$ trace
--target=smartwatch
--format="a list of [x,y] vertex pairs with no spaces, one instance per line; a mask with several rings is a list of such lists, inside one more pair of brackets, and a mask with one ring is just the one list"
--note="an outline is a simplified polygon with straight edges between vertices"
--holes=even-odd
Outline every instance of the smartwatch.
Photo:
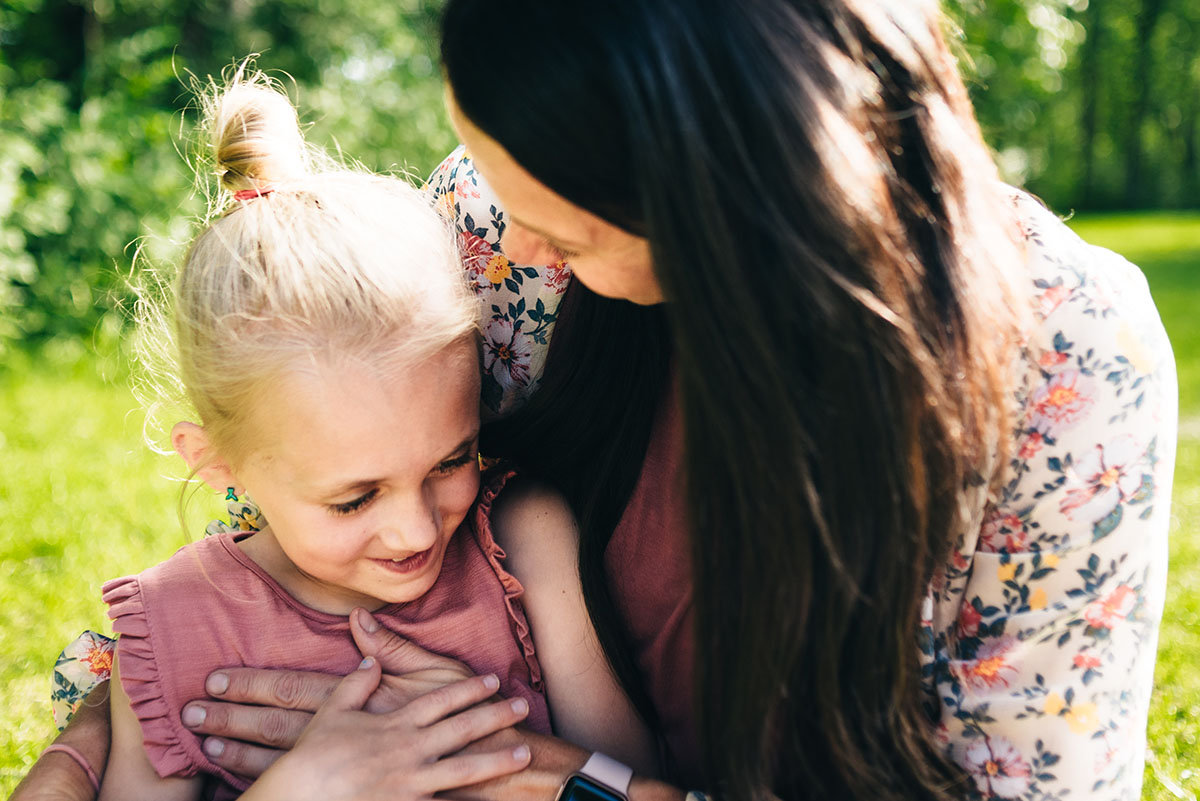
[[628,801],[628,791],[633,773],[631,768],[596,751],[580,770],[570,775],[560,789],[555,801]]

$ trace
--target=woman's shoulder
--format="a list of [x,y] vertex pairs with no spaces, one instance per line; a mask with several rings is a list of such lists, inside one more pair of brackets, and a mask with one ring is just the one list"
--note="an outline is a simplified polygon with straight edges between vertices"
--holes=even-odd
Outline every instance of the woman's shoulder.
[[454,223],[464,267],[469,280],[482,302],[480,323],[483,334],[484,373],[482,391],[485,413],[497,418],[508,414],[520,406],[535,391],[544,367],[561,300],[570,281],[571,271],[565,264],[539,265],[520,265],[505,257],[502,240],[509,221],[506,212],[464,148],[460,145],[432,172],[427,187],[439,210]]

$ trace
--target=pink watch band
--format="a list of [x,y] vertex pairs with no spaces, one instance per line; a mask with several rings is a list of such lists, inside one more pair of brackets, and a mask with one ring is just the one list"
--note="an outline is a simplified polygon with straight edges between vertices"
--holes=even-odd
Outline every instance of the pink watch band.
[[628,797],[628,792],[633,773],[631,768],[599,752],[594,752],[582,768],[579,773],[594,779]]

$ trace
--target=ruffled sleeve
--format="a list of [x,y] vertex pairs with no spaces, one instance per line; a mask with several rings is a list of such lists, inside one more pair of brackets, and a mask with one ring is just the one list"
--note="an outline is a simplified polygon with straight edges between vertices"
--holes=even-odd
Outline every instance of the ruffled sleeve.
[[167,702],[162,673],[153,648],[151,627],[143,597],[142,587],[137,575],[110,580],[102,586],[103,599],[109,606],[108,614],[113,621],[114,632],[118,634],[117,655],[122,686],[130,700],[132,709],[142,726],[144,749],[159,776],[195,776],[200,768],[182,741],[177,714]]
[[524,593],[524,588],[516,577],[506,571],[503,565],[506,554],[495,540],[490,520],[491,512],[495,499],[506,484],[516,476],[516,471],[505,467],[496,467],[486,479],[477,504],[473,513],[472,527],[482,551],[503,587],[505,604],[514,635],[518,641],[531,678],[531,688],[538,693],[544,693],[541,669],[537,660],[531,631],[520,599]]

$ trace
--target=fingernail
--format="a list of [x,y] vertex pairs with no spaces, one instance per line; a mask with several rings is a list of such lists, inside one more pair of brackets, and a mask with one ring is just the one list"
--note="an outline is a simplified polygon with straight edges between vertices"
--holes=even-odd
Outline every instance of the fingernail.
[[367,610],[359,608],[358,613],[359,625],[368,633],[375,633],[380,629],[380,625]]
[[189,728],[193,728],[202,725],[206,719],[206,709],[197,705],[189,705],[184,708],[181,716],[183,724]]
[[374,657],[368,656],[363,659],[360,663],[358,667],[359,670],[363,670],[368,669],[374,665],[375,661]]
[[486,688],[494,691],[498,689],[500,683],[498,677],[494,674],[490,674],[483,677],[483,682]]
[[208,756],[213,757],[220,757],[223,753],[225,749],[225,743],[218,739],[211,738],[204,740],[203,749]]
[[525,745],[522,745],[515,748],[512,753],[514,760],[518,762],[526,762],[530,757],[530,751],[529,747]]
[[521,715],[527,714],[529,710],[529,704],[524,698],[516,698],[511,703],[511,707],[514,713]]
[[214,673],[209,676],[206,682],[206,690],[209,694],[216,695],[222,694],[229,688],[229,678],[227,674],[221,673]]

